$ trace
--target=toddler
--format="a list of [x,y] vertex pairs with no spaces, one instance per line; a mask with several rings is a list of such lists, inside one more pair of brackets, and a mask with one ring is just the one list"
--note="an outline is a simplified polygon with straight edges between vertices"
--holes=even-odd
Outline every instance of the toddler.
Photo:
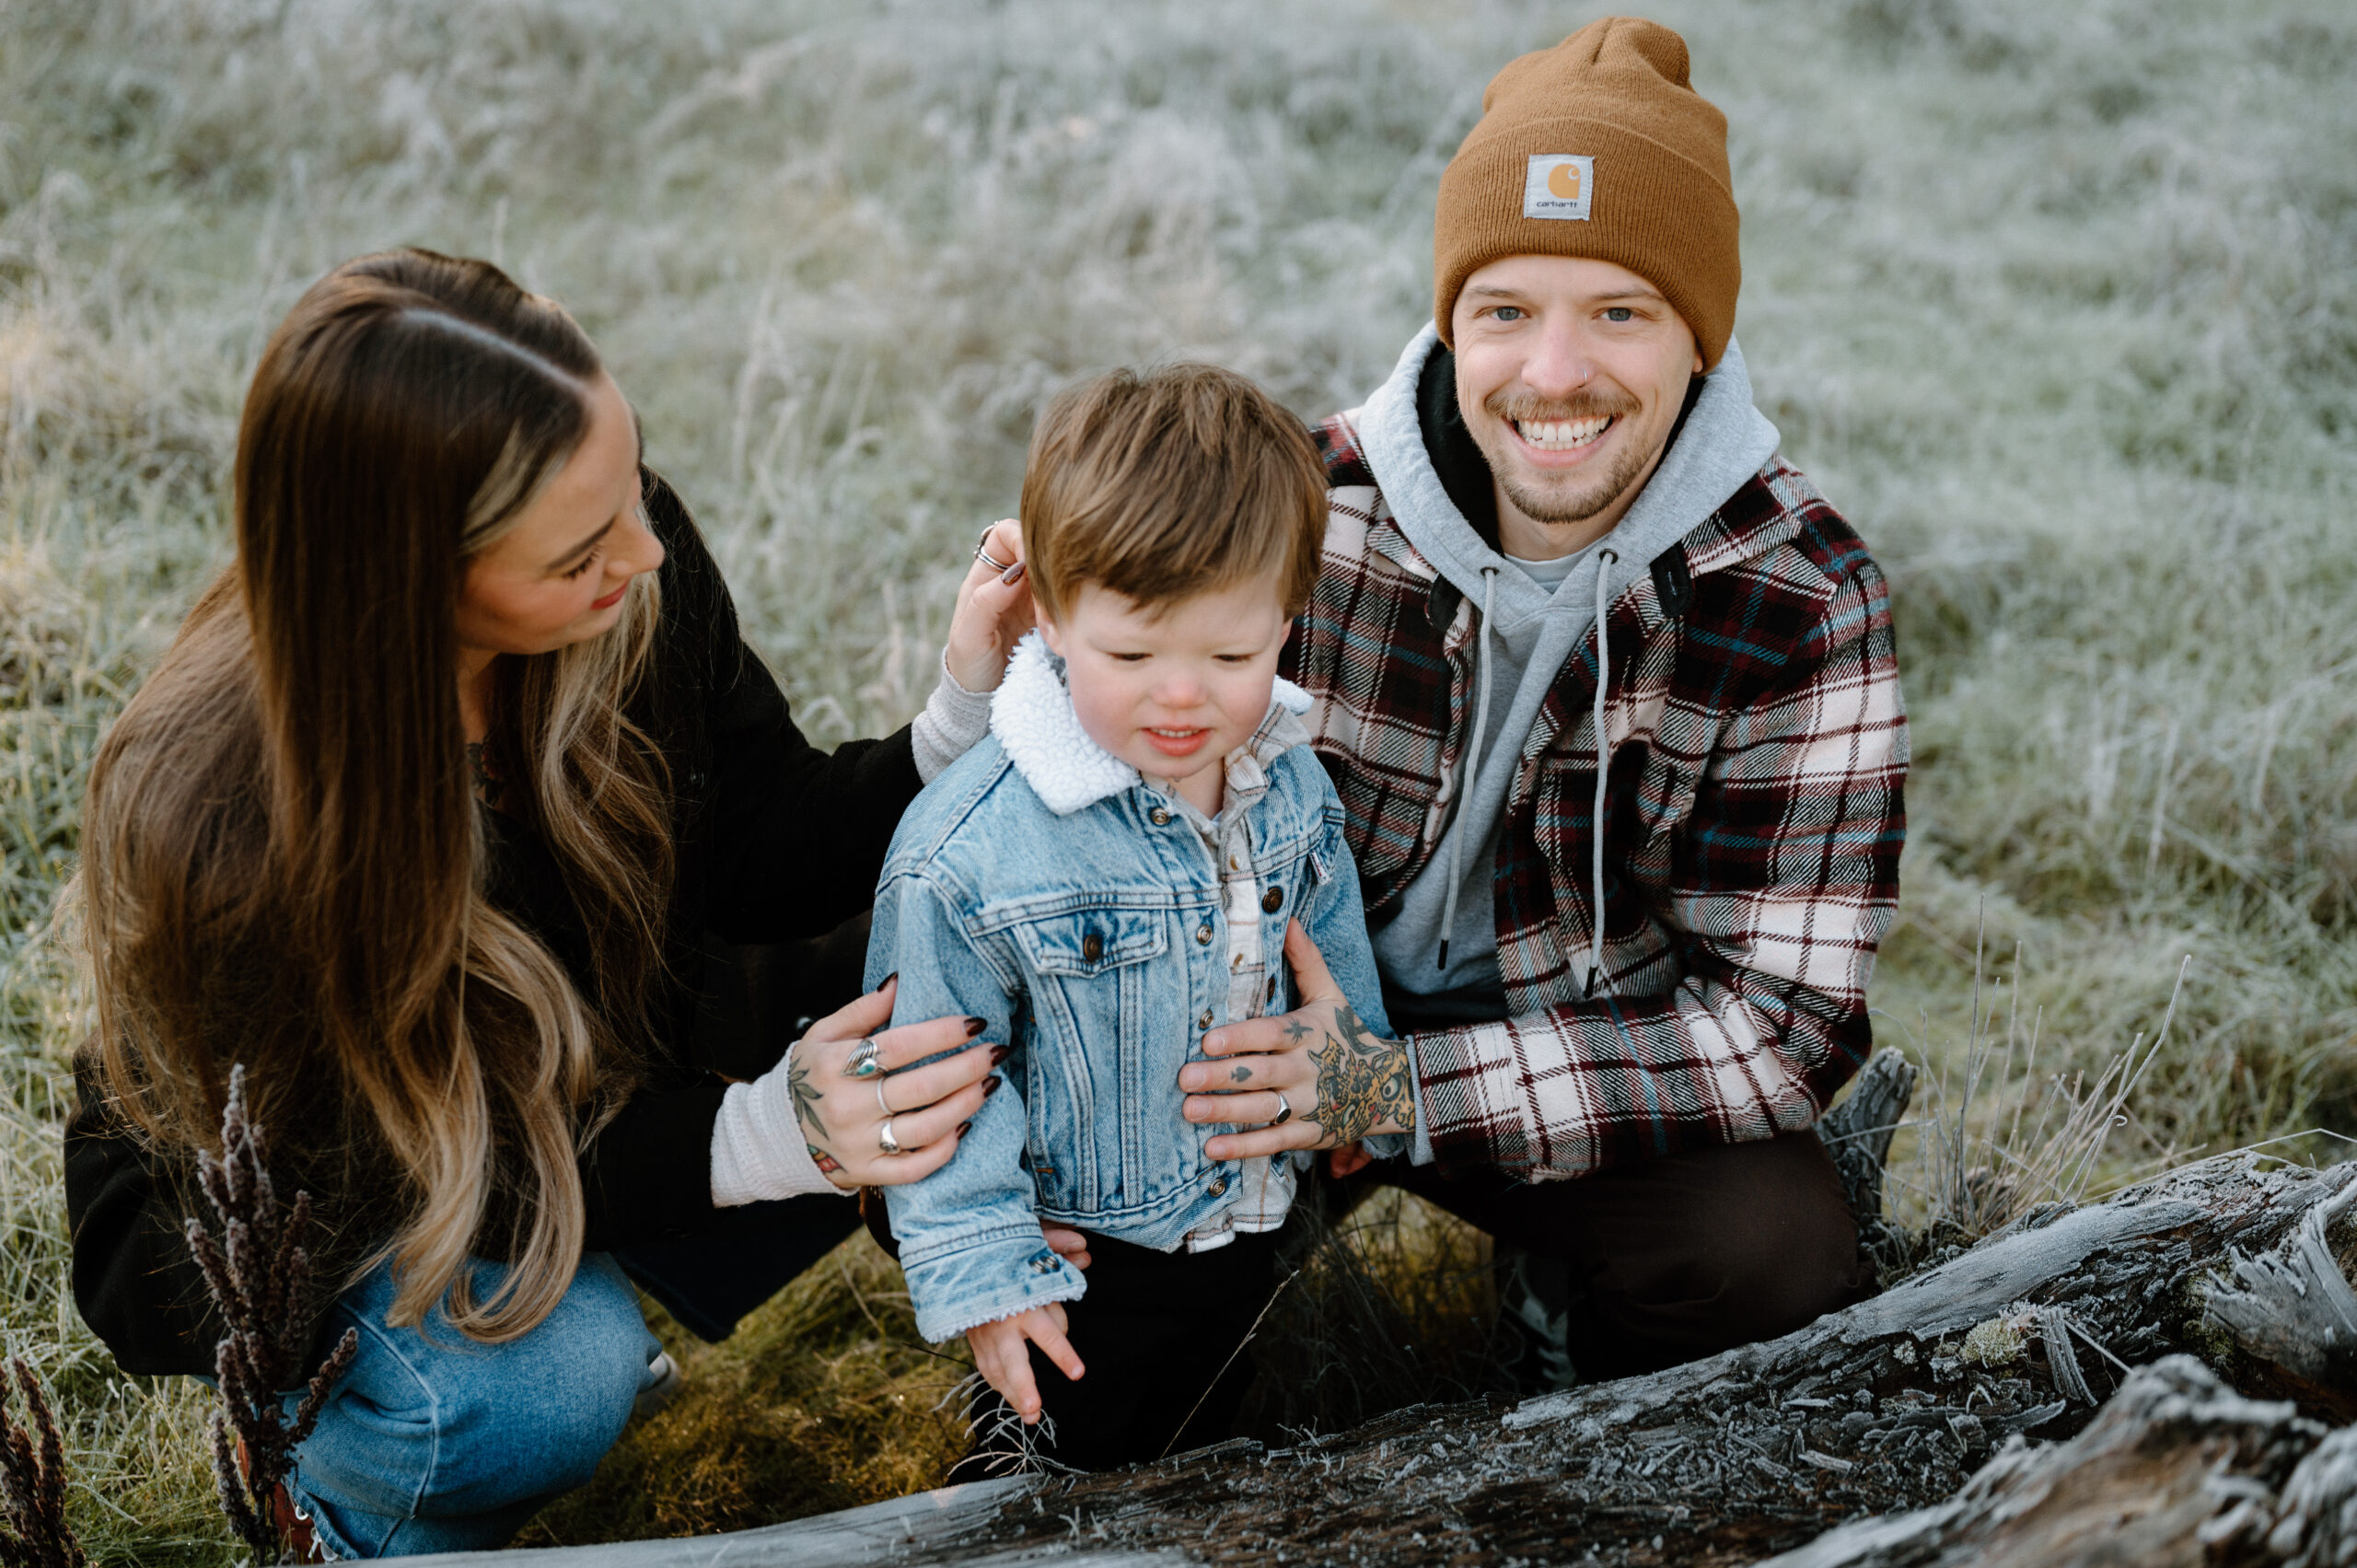
[[[1338,798],[1307,743],[1306,694],[1275,674],[1281,649],[1315,582],[1327,507],[1321,460],[1302,424],[1244,377],[1204,366],[1143,373],[1117,372],[1063,394],[1042,417],[1030,450],[1020,510],[1039,628],[1018,646],[993,703],[991,736],[927,787],[901,821],[880,880],[868,964],[870,985],[897,970],[896,1022],[965,1013],[1012,1046],[1002,1074],[946,1167],[885,1195],[921,1331],[929,1342],[966,1335],[981,1373],[1035,1433],[1036,1447],[1072,1467],[1101,1469],[1224,1436],[1250,1374],[1237,1350],[1273,1290],[1273,1243],[1306,1156],[1213,1162],[1202,1146],[1220,1129],[1185,1121],[1176,1077],[1209,1029],[1295,1006],[1283,950],[1288,922],[1299,921],[1362,1020],[1388,1033]],[[1092,1262],[1086,1276],[1041,1243],[1043,1220],[1086,1232]],[[1249,1057],[1230,1059],[1236,1085],[1249,1085]]]

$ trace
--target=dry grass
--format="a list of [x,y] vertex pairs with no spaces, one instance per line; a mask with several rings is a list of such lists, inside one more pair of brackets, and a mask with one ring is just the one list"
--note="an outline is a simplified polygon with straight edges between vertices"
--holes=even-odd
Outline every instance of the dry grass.
[[[1101,365],[1183,353],[1238,366],[1311,414],[1362,398],[1424,313],[1432,186],[1496,64],[1588,17],[1524,0],[1153,4],[547,0],[20,0],[0,11],[0,1058],[11,1092],[0,1130],[0,1339],[55,1379],[75,1433],[85,1536],[107,1561],[228,1561],[207,1504],[192,1391],[122,1379],[65,1306],[54,1121],[62,1060],[86,1016],[63,956],[37,938],[72,862],[81,780],[96,739],[225,547],[220,493],[239,392],[263,333],[309,277],[354,251],[407,240],[494,256],[577,308],[645,417],[653,454],[704,517],[759,643],[821,739],[880,731],[914,707],[966,541],[1011,503],[1028,422],[1043,391]],[[1958,1136],[1926,1144],[1922,1187],[1975,1219],[2175,1151],[2212,1150],[2357,1117],[2357,627],[2351,520],[2357,478],[2357,26],[2330,1],[1663,0],[1732,126],[1747,265],[1740,333],[1788,450],[1859,524],[1892,572],[1918,753],[1901,921],[1875,984],[1888,1035],[1945,1069]],[[948,1374],[908,1337],[888,1272],[855,1242],[726,1347],[695,1356],[696,1395],[625,1443],[591,1494],[550,1516],[549,1533],[707,1528],[887,1494],[923,1480],[950,1441],[925,1409]],[[1421,1389],[1462,1386],[1481,1336],[1472,1237],[1409,1210],[1291,1286],[1302,1342],[1419,1346]],[[1337,1374],[1281,1418],[1338,1421],[1366,1407]],[[2055,1150],[2025,1172],[1991,1155],[2023,1104],[2020,1149]],[[2141,1079],[2115,1136],[2107,1115],[2131,1049]],[[2151,1042],[2189,952],[2165,1051]]]

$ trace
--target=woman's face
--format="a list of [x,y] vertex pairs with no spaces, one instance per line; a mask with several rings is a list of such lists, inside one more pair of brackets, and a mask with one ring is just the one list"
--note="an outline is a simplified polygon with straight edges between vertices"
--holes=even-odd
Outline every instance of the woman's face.
[[611,377],[601,373],[591,389],[591,423],[579,447],[524,509],[514,526],[467,563],[456,613],[460,648],[479,655],[546,653],[598,635],[617,622],[630,579],[660,567],[666,553],[640,514],[640,443],[635,417]]

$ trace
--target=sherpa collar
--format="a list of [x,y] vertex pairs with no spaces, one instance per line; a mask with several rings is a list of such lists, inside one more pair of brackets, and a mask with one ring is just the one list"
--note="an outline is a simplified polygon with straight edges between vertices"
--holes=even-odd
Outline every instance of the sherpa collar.
[[[1086,733],[1078,719],[1059,664],[1035,630],[1018,643],[992,703],[991,730],[1020,774],[1051,812],[1065,817],[1141,783],[1139,772],[1099,747]],[[1313,700],[1304,689],[1280,677],[1274,684],[1270,710],[1249,741],[1230,754],[1225,763],[1232,778],[1241,763],[1256,777],[1277,755],[1310,738],[1299,715],[1307,713]]]

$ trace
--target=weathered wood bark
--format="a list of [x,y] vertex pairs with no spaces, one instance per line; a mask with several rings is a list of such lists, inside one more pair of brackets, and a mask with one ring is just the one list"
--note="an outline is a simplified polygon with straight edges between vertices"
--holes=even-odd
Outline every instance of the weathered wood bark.
[[2278,1252],[2234,1261],[2231,1284],[2213,1284],[2209,1293],[2209,1311],[2247,1355],[2270,1366],[2286,1390],[2327,1410],[2339,1421],[2357,1420],[2357,1301],[2327,1239],[2327,1228],[2357,1197],[2356,1187],[2331,1202],[2314,1206]]
[[[2044,1208],[1951,1261],[1793,1335],[1672,1370],[1526,1401],[1407,1410],[1359,1430],[1273,1451],[1243,1440],[1120,1473],[1042,1479],[895,1504],[889,1531],[852,1524],[861,1514],[693,1543],[647,1543],[565,1561],[661,1568],[717,1561],[784,1564],[1016,1562],[1047,1552],[1081,1563],[1167,1561],[1381,1564],[1552,1562],[1736,1564],[1798,1548],[1843,1522],[1945,1504],[2011,1436],[2070,1437],[2119,1386],[2120,1366],[2192,1349],[2257,1365],[2205,1318],[2204,1281],[2214,1271],[2285,1241],[2317,1206],[2357,1189],[2357,1167],[2261,1173],[2255,1159],[2229,1157],[2196,1165],[2086,1209]],[[2284,1498],[2307,1486],[2316,1517],[2350,1506],[2351,1489],[2335,1480],[2357,1458],[2344,1446],[2328,1470],[2262,1482]]]
[[2357,1562],[2357,1428],[2328,1429],[2297,1414],[2292,1402],[2252,1400],[2235,1393],[2191,1356],[2177,1355],[2136,1371],[2084,1432],[2066,1444],[2038,1447],[2008,1446],[1947,1503],[1904,1516],[1848,1524],[1760,1568],[2087,1568],[2122,1563],[2152,1568],[2202,1568],[2217,1563],[2279,1564],[2283,1568],[2345,1568]]
[[1875,1051],[1841,1104],[1818,1122],[1817,1130],[1839,1173],[1852,1214],[1858,1224],[1860,1249],[1886,1275],[1900,1262],[1906,1253],[1906,1238],[1885,1216],[1884,1180],[1889,1147],[1910,1105],[1919,1074],[1897,1051]]

